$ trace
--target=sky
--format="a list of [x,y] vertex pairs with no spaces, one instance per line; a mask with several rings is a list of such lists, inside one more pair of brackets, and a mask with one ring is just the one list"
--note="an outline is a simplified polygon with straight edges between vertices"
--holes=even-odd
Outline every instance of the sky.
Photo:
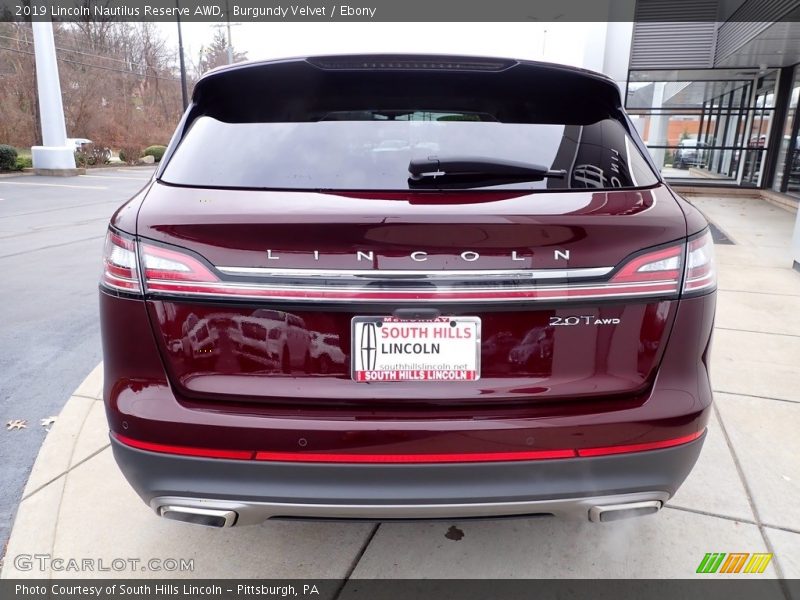
[[[548,61],[580,66],[584,63],[584,35],[593,24],[583,23],[375,23],[260,22],[233,24],[232,29],[233,46],[238,51],[246,51],[249,59],[264,59],[321,54],[371,52],[441,53],[494,56]],[[212,39],[215,29],[211,23],[183,23],[182,27],[186,57],[195,64],[201,47]],[[175,23],[159,23],[160,27],[171,42],[177,45],[177,31]]]

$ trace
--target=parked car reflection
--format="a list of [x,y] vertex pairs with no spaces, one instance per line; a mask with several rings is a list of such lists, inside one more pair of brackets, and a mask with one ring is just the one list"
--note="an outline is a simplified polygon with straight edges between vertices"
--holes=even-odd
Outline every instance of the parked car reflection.
[[310,353],[313,368],[318,373],[324,375],[334,373],[344,372],[347,359],[346,355],[342,349],[339,335],[333,334],[325,334],[318,332],[311,332]]
[[506,331],[501,331],[486,339],[483,343],[482,351],[485,356],[490,357],[507,355],[510,350],[519,343],[519,339],[512,332]]
[[347,372],[348,355],[343,348],[339,333],[309,330],[304,319],[296,314],[270,309],[257,309],[248,315],[216,312],[201,318],[194,312],[189,312],[181,321],[181,337],[174,338],[166,345],[170,353],[181,355],[187,360],[201,360],[208,370],[227,370],[231,365],[221,366],[216,360],[222,353],[235,358],[237,369],[250,372],[291,373],[299,371],[308,374],[336,374]]
[[180,347],[185,358],[199,359],[200,358],[208,358],[219,353],[219,348],[217,343],[219,339],[219,329],[210,324],[211,318],[207,317],[201,319],[194,313],[190,313],[182,325],[182,330],[183,336],[180,342]]
[[538,326],[529,330],[520,343],[509,351],[508,359],[513,369],[531,373],[548,374],[552,371],[553,346],[553,328],[546,326]]
[[281,311],[268,309],[257,309],[249,316],[234,316],[229,334],[234,346],[234,350],[243,358],[254,361],[269,368],[288,374],[297,369],[309,371],[311,366],[310,345],[311,335],[307,328],[303,319],[295,315]]

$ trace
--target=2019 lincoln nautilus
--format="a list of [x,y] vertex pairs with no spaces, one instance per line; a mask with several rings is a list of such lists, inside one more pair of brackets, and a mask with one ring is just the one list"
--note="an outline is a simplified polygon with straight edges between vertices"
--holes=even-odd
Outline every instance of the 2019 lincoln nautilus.
[[251,62],[215,69],[201,78],[153,179],[115,213],[108,229],[100,291],[107,413],[115,461],[140,497],[162,517],[220,527],[261,522],[268,518],[411,519],[552,515],[602,522],[656,511],[674,494],[700,455],[712,399],[708,363],[716,290],[712,239],[704,217],[665,184],[629,118],[613,81],[596,73],[554,64],[492,58],[416,55],[350,55]]

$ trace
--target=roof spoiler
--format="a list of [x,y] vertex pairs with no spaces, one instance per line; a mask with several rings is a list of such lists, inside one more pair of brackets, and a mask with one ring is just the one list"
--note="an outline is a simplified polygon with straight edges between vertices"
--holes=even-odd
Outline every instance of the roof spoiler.
[[428,110],[461,110],[491,114],[501,122],[575,123],[576,116],[590,123],[611,114],[617,116],[621,105],[620,93],[615,83],[604,75],[568,66],[510,59],[454,56],[386,54],[327,56],[241,63],[213,70],[199,80],[193,92],[193,117],[205,115],[229,122],[307,122],[321,119],[330,112],[369,109],[373,110],[407,108],[406,103],[411,102]]

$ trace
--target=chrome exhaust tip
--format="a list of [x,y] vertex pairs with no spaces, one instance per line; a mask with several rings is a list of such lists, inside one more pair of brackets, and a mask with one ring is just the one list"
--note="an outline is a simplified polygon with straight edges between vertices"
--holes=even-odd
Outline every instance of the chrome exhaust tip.
[[237,513],[230,510],[220,510],[172,505],[160,506],[158,513],[163,518],[195,524],[219,528],[230,527],[235,524],[237,517]]
[[652,514],[658,512],[662,507],[663,503],[659,500],[650,500],[646,501],[633,502],[618,504],[594,506],[589,509],[589,518],[591,522],[607,522]]

